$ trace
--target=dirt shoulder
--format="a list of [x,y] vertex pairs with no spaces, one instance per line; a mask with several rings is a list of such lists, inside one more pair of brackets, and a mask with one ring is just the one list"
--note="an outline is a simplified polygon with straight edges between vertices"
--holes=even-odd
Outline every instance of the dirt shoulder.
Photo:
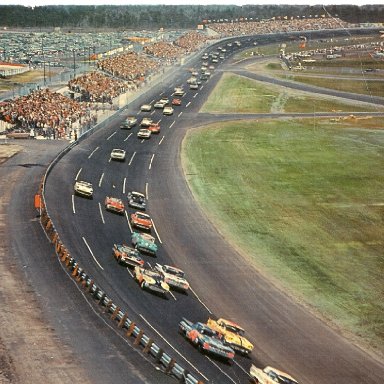
[[[67,347],[60,342],[51,326],[44,317],[41,303],[25,277],[21,266],[12,253],[9,241],[8,227],[10,218],[7,213],[7,208],[11,199],[13,190],[17,187],[22,177],[26,172],[26,168],[9,163],[9,159],[21,152],[35,151],[35,156],[39,146],[31,143],[32,148],[28,148],[29,144],[0,144],[0,188],[2,192],[0,196],[0,270],[1,282],[0,303],[2,310],[0,314],[0,384],[17,383],[70,383],[77,382],[81,369]],[[52,156],[60,150],[60,145],[51,147],[50,152]],[[39,172],[43,172],[43,167]]]

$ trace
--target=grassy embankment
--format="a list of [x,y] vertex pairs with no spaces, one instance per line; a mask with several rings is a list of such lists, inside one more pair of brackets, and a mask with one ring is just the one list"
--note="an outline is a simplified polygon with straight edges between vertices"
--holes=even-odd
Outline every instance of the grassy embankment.
[[[183,144],[183,162],[189,184],[198,201],[227,238],[239,244],[254,263],[279,282],[284,288],[308,303],[339,327],[357,336],[379,352],[384,353],[384,311],[383,288],[384,262],[384,191],[382,187],[384,180],[384,132],[381,118],[373,119],[346,119],[334,124],[328,119],[296,119],[247,121],[213,124],[205,129],[190,131]],[[264,112],[271,107],[260,94],[272,94],[270,87],[256,90],[243,89],[240,97],[235,79],[220,82],[204,109],[213,111],[227,110],[230,100],[236,99],[235,107],[241,111],[249,110],[252,103],[254,112]],[[314,98],[307,102],[310,113]]]

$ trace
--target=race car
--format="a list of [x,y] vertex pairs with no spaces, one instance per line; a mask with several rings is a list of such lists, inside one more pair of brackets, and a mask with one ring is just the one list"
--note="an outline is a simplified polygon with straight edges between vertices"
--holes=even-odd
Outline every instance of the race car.
[[180,106],[181,104],[181,99],[179,98],[174,98],[172,101],[172,105],[176,106]]
[[137,118],[134,116],[130,116],[120,124],[120,128],[123,129],[130,129],[136,125],[137,123]]
[[76,181],[74,185],[74,193],[81,196],[91,198],[93,197],[93,187],[91,183],[84,181]]
[[207,325],[223,335],[224,342],[228,345],[232,347],[235,351],[240,353],[244,355],[248,355],[252,351],[254,347],[252,343],[248,339],[244,337],[245,330],[234,322],[221,318],[217,320],[210,318],[207,321]]
[[143,127],[146,127],[150,126],[153,122],[154,121],[150,118],[144,117],[141,121],[140,125]]
[[131,214],[130,219],[131,225],[134,227],[150,231],[152,227],[152,221],[149,215],[141,212],[136,212]]
[[232,362],[235,355],[235,353],[233,349],[223,343],[221,339],[221,335],[206,325],[200,322],[194,323],[184,318],[179,322],[179,333],[181,334],[188,340],[197,347],[200,351],[204,353],[208,353],[214,356],[224,359],[230,363]]
[[183,96],[185,92],[184,91],[182,87],[175,87],[174,90],[174,96]]
[[104,202],[106,210],[117,213],[122,214],[124,214],[125,210],[125,207],[123,202],[121,199],[114,197],[107,196],[105,199],[105,202]]
[[185,278],[185,273],[181,269],[171,266],[167,265],[163,265],[156,263],[155,268],[157,270],[161,273],[164,278],[164,281],[167,282],[171,289],[179,290],[185,292],[189,289],[190,286],[188,282]]
[[122,149],[113,149],[111,153],[110,157],[112,160],[123,161],[125,160],[126,155],[126,151]]
[[134,279],[138,282],[142,289],[145,289],[165,296],[169,291],[169,287],[167,283],[163,279],[160,273],[153,269],[139,266],[135,266],[133,273]]
[[153,109],[152,108],[151,104],[145,104],[141,106],[140,109],[141,111],[145,112],[149,112]]
[[164,107],[163,111],[163,115],[172,115],[174,111],[175,110],[171,107],[169,106],[165,106],[167,107]]
[[286,373],[274,368],[268,366],[263,369],[258,368],[252,364],[250,371],[250,375],[253,379],[255,384],[277,384],[275,383],[282,384],[298,384],[298,382],[292,377]]
[[156,123],[153,123],[151,124],[146,128],[153,134],[157,134],[160,133],[160,124]]
[[132,234],[131,241],[133,246],[139,251],[143,253],[146,253],[151,255],[156,256],[157,250],[157,246],[155,243],[155,238],[149,234],[145,233],[133,232]]
[[144,264],[144,260],[140,257],[139,252],[135,249],[123,244],[114,244],[112,249],[113,255],[119,264],[124,265],[122,266],[130,267],[143,266]]
[[143,128],[145,129],[140,129],[137,134],[137,137],[143,139],[149,139],[151,136],[151,131],[149,129]]
[[145,210],[146,208],[146,199],[143,193],[132,191],[128,193],[127,197],[129,206],[138,209]]

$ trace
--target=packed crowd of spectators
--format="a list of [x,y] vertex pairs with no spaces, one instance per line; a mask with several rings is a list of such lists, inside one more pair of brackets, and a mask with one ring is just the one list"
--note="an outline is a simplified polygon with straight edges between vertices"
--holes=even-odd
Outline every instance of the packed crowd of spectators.
[[71,129],[74,122],[78,121],[87,116],[89,111],[87,103],[79,103],[57,92],[52,92],[48,88],[34,91],[28,95],[20,97],[8,103],[4,103],[0,108],[0,118],[8,123],[13,124],[20,128],[33,129],[37,134],[45,136],[51,132],[55,138],[65,137],[66,132]]
[[107,102],[111,103],[112,99],[129,90],[129,84],[126,82],[106,75],[100,72],[94,71],[82,75],[70,80],[68,83],[68,88],[75,93],[81,94],[81,100],[93,102]]
[[[0,119],[21,128],[32,128],[43,135],[47,132],[52,131],[55,138],[65,137],[75,122],[89,124],[91,117],[91,110],[93,103],[102,102],[108,102],[112,103],[112,99],[127,91],[135,90],[144,82],[154,74],[159,71],[164,64],[169,64],[189,53],[196,51],[210,39],[207,35],[194,31],[183,35],[173,42],[158,42],[147,45],[143,48],[144,53],[128,52],[101,60],[96,64],[98,70],[77,77],[69,81],[68,86],[71,91],[81,95],[81,102],[52,91],[45,89],[34,91],[29,94],[0,105]],[[351,27],[340,19],[320,17],[312,19],[293,19],[283,18],[264,21],[249,21],[210,23],[205,26],[218,33],[221,37],[251,34],[266,34],[276,32],[287,32]]]
[[262,34],[299,31],[329,29],[338,29],[352,27],[349,23],[345,22],[338,18],[329,18],[325,17],[298,19],[285,19],[284,17],[279,19],[275,18],[276,19],[257,21],[249,21],[227,22],[211,23],[207,24],[207,27],[222,36],[236,36],[252,34]]
[[119,55],[104,59],[97,63],[97,68],[115,77],[126,80],[126,86],[129,90],[137,88],[140,83],[144,81],[146,77],[154,73],[159,69],[160,63],[157,61],[142,54],[139,54],[135,52],[129,52]]

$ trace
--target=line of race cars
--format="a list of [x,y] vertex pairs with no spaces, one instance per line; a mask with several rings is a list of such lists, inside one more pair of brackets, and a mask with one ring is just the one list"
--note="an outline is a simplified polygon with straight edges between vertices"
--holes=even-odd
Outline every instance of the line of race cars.
[[[118,264],[131,269],[133,277],[142,289],[167,298],[171,290],[178,290],[186,295],[191,287],[186,279],[184,271],[174,266],[164,265],[157,263],[153,266],[144,260],[144,255],[155,257],[158,249],[155,237],[151,235],[153,224],[151,217],[146,212],[146,196],[138,191],[130,191],[127,195],[128,206],[139,210],[130,214],[129,220],[132,227],[131,245],[123,244],[113,244],[112,253]],[[221,318],[217,319],[208,318],[206,322],[198,322],[194,323],[183,317],[178,326],[179,333],[190,342],[202,353],[206,353],[231,364],[236,354],[249,355],[254,348],[253,344],[244,336],[245,330],[235,322]],[[255,383],[266,384],[297,384],[296,380],[286,373],[268,366],[261,370],[252,363],[249,374]],[[197,89],[202,80],[207,80],[210,75],[209,70],[213,70],[214,66],[208,64],[207,60],[216,63],[219,56],[216,51],[213,55],[204,53],[200,79],[197,71],[191,69],[192,75],[187,81],[191,89]],[[173,97],[171,104],[168,98],[163,97],[154,104],[154,109],[163,109],[163,115],[172,115],[174,111],[173,106],[181,105],[181,98],[185,93],[183,86],[174,87]],[[160,133],[160,124],[154,122],[150,117],[143,117],[140,123],[141,128],[137,131],[137,137],[141,139],[149,139],[152,133]],[[122,215],[126,212],[124,202],[118,197],[107,196],[104,202],[105,210]],[[84,181],[76,181],[74,187],[74,194],[92,199],[93,193],[93,188],[91,183]],[[135,116],[129,116],[120,125],[120,129],[130,129],[137,125],[138,121]],[[121,149],[113,149],[111,153],[111,160],[125,161],[125,151]],[[152,112],[152,104],[143,104],[140,109],[141,112]],[[224,48],[218,48],[218,51],[225,52]]]

